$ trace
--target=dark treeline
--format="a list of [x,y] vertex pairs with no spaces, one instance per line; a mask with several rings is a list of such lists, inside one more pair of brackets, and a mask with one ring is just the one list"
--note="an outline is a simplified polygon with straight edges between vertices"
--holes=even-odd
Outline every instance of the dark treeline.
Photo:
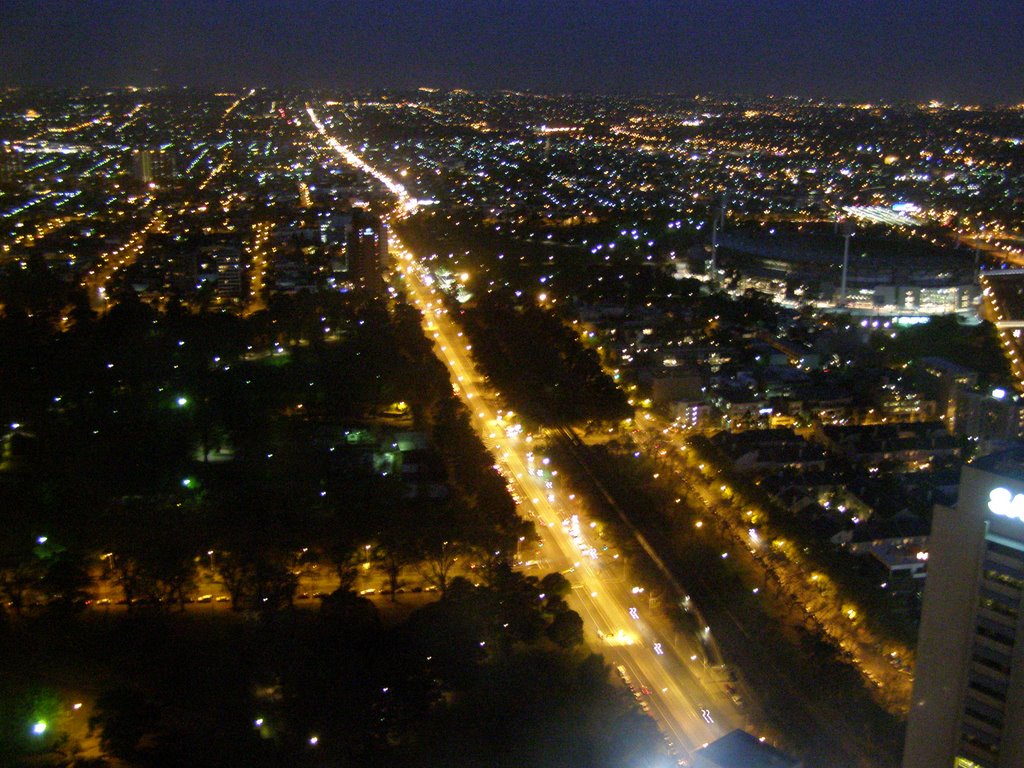
[[[3,659],[18,658],[18,669],[0,684],[0,765],[20,765],[33,751],[20,725],[51,717],[61,708],[59,689],[71,687],[94,697],[88,722],[110,760],[75,758],[77,741],[46,735],[32,760],[39,765],[236,766],[539,766],[591,768],[650,765],[660,749],[656,727],[622,688],[611,685],[604,661],[581,646],[581,621],[564,603],[570,585],[559,573],[538,580],[496,565],[478,587],[456,578],[441,601],[423,607],[397,626],[383,626],[373,602],[342,591],[324,601],[319,612],[284,613],[271,622],[251,622],[191,614],[180,617],[151,613],[87,620],[23,622],[0,636]],[[57,678],[59,684],[26,683]]]
[[[269,310],[246,319],[217,314],[192,314],[174,307],[161,314],[127,296],[102,318],[82,317],[64,333],[41,317],[10,311],[0,322],[0,410],[7,425],[0,488],[0,586],[12,611],[19,612],[31,602],[78,601],[88,592],[87,576],[101,560],[127,599],[181,605],[187,596],[197,563],[208,552],[236,607],[254,603],[268,609],[289,603],[299,562],[323,562],[345,578],[368,542],[376,561],[390,561],[392,570],[434,555],[442,562],[464,549],[501,557],[528,531],[452,390],[447,374],[422,336],[415,310],[401,304],[391,314],[381,304],[329,295],[303,296],[273,302]],[[444,466],[449,493],[441,499],[413,498],[396,475],[370,471],[344,443],[344,427],[367,426],[367,418],[396,400],[408,404],[412,427],[423,432]],[[49,578],[61,569],[78,575],[62,590]],[[447,569],[428,568],[443,589]]]
[[589,421],[621,420],[630,416],[631,410],[623,394],[603,371],[596,353],[580,344],[576,334],[554,315],[529,302],[516,302],[497,292],[480,295],[475,305],[461,309],[459,320],[472,342],[476,359],[513,408],[532,422],[548,426],[557,426]]
[[[81,304],[72,316],[7,307],[0,321],[0,530],[1,756],[13,765],[32,752],[40,764],[87,765],[57,728],[31,735],[31,718],[67,707],[66,692],[84,695],[106,755],[140,765],[363,764],[619,765],[651,756],[656,730],[610,687],[603,662],[583,651],[581,619],[565,605],[566,584],[561,577],[524,578],[507,567],[517,540],[533,535],[516,508],[420,328],[419,314],[410,307],[327,294],[284,297],[250,318],[191,312],[174,304],[159,312],[127,295],[100,318]],[[375,461],[384,436],[398,433],[385,412],[403,402],[402,429],[421,433],[440,467],[441,495],[413,493],[397,471],[382,471],[346,438],[350,430],[374,436]],[[357,574],[379,575],[393,599],[411,570],[442,597],[398,627],[383,628],[373,606],[353,591]],[[292,610],[301,574],[313,566],[332,572],[341,586],[314,612]],[[211,578],[219,583],[238,612],[181,612]],[[126,605],[112,613],[89,611],[101,582]],[[472,564],[478,587],[459,577]]]
[[933,317],[928,323],[904,329],[893,339],[887,339],[881,334],[876,334],[872,339],[873,346],[884,352],[894,365],[930,356],[943,357],[980,373],[993,382],[1002,383],[1012,381],[1008,359],[1002,350],[996,328],[990,323],[984,322],[972,327],[962,324],[953,316]]

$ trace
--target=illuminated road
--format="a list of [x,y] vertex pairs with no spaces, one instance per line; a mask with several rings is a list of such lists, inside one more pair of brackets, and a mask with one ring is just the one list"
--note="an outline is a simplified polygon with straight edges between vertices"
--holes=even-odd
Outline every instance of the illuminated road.
[[1010,315],[1001,304],[992,282],[1007,277],[998,270],[980,273],[980,285],[982,289],[982,315],[996,326],[997,332],[1012,373],[1016,388],[1024,393],[1024,360],[1021,356],[1022,352],[1020,335],[1021,331],[1019,327],[1012,327],[1017,318]]
[[[686,432],[673,429],[662,419],[646,414],[633,433],[636,444],[651,457],[668,457],[672,462],[671,475],[678,484],[677,489],[696,499],[710,519],[718,521],[721,534],[751,555],[748,564],[757,576],[757,581],[772,579],[778,595],[785,594],[823,634],[855,660],[850,663],[864,679],[865,685],[885,687],[885,705],[901,712],[908,705],[911,691],[910,675],[894,662],[906,656],[906,652],[889,655],[898,644],[886,646],[862,627],[858,628],[853,622],[857,612],[850,607],[844,609],[845,618],[836,615],[838,600],[830,591],[835,588],[827,574],[817,572],[801,558],[791,542],[772,534],[770,526],[759,527],[751,522],[754,512],[734,502],[731,490],[722,478],[715,479],[710,467],[706,476],[687,462]],[[822,596],[827,593],[831,596],[823,601]]]
[[[533,521],[541,534],[545,568],[564,571],[574,586],[575,604],[590,629],[600,637],[603,651],[613,664],[622,666],[636,690],[650,689],[651,693],[640,697],[682,757],[688,757],[690,750],[716,738],[741,721],[720,690],[708,693],[704,686],[707,674],[698,660],[703,654],[695,639],[674,637],[658,614],[648,609],[645,593],[633,591],[634,585],[623,580],[622,565],[596,554],[596,542],[587,540],[592,529],[580,504],[557,487],[557,470],[532,451],[532,442],[517,433],[515,421],[507,422],[495,394],[486,389],[470,357],[471,348],[445,310],[429,276],[395,236],[389,247],[400,263],[410,301],[424,314],[427,332],[434,339],[438,355],[449,368],[457,392],[470,409],[476,426],[520,503],[520,513]],[[546,474],[537,475],[542,466]]]
[[250,297],[244,313],[246,316],[266,308],[263,295],[265,286],[266,274],[269,264],[268,244],[273,227],[270,222],[258,222],[253,225],[253,238],[249,253],[250,260],[249,269]]
[[[101,256],[95,269],[90,270],[82,282],[87,291],[91,308],[98,312],[106,312],[108,304],[107,288],[111,279],[120,270],[132,264],[144,248],[147,235],[161,230],[167,219],[167,214],[163,211],[158,211],[148,221],[132,234],[130,238],[117,248]],[[152,203],[151,197],[142,205],[143,209]]]
[[[127,241],[117,248],[101,256],[95,268],[89,271],[82,281],[83,286],[87,292],[91,308],[100,313],[105,312],[109,307],[109,298],[107,290],[110,281],[117,272],[132,264],[143,251],[147,236],[152,233],[162,231],[171,211],[165,209],[158,209],[149,220],[131,235]],[[230,164],[230,150],[225,150],[224,159],[212,169],[205,179],[198,186],[199,190],[205,190],[212,180]],[[255,92],[250,91],[228,106],[221,119],[221,124],[239,104]],[[154,203],[154,197],[145,195],[139,209],[141,211]],[[186,202],[180,206],[177,212],[183,216],[191,205]]]
[[[16,248],[30,248],[64,225],[82,218],[83,214],[73,214],[53,217],[45,221],[35,224],[31,231],[20,234],[8,243],[4,243],[0,248],[0,253],[7,254]],[[78,125],[65,128],[47,128],[40,136],[44,136],[50,133],[61,134],[80,131],[103,123],[109,120],[110,113],[108,112],[98,118],[84,122]],[[121,132],[138,119],[140,113],[147,105],[139,104],[127,113],[123,123],[116,127],[114,131]],[[82,173],[80,178],[86,178],[99,168],[115,159],[115,155],[109,155],[98,163]],[[48,195],[41,195],[39,201],[45,199]]]
[[385,174],[367,163],[358,155],[347,146],[342,144],[328,133],[325,126],[319,119],[311,106],[307,104],[306,111],[313,124],[329,146],[348,164],[369,175],[382,184],[389,192],[395,196],[399,215],[407,215],[415,211],[419,204],[418,200],[410,196],[405,186],[395,181]]
[[1003,234],[996,238],[996,242],[992,242],[994,236],[968,232],[959,232],[960,243],[965,246],[978,249],[1003,262],[1017,267],[1024,266],[1024,254],[1020,246],[1010,245],[1004,241],[1015,241],[1020,242],[1020,237],[1009,234]]
[[75,215],[58,216],[36,224],[31,231],[20,234],[8,243],[4,243],[0,249],[0,253],[6,255],[16,248],[22,247],[29,248],[45,238],[49,234],[67,224],[81,218],[81,214],[73,214]]
[[[713,677],[717,671],[706,670],[701,662],[703,652],[698,638],[678,636],[658,612],[649,608],[645,591],[623,579],[623,565],[611,557],[599,555],[591,525],[579,502],[558,487],[557,469],[533,452],[533,442],[519,430],[514,418],[508,419],[496,393],[489,390],[472,363],[470,346],[446,311],[431,274],[392,233],[389,247],[411,303],[423,313],[425,333],[435,341],[435,352],[448,368],[456,391],[472,412],[475,425],[518,501],[520,513],[535,523],[542,540],[543,570],[562,570],[573,585],[573,603],[612,665],[622,667],[643,706],[659,724],[677,759],[689,761],[693,750],[744,724],[744,718]],[[387,188],[400,188],[398,215],[404,215],[416,203],[402,187],[367,165],[344,146],[331,139],[311,108],[306,108],[311,120],[343,159],[379,179]]]

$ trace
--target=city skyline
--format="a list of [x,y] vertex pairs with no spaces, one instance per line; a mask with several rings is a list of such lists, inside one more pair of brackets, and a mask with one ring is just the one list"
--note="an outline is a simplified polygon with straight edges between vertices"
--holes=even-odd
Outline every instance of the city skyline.
[[544,92],[719,93],[771,94],[862,100],[937,100],[968,103],[1018,103],[1024,100],[1024,7],[978,0],[938,9],[931,3],[837,2],[824,9],[808,2],[755,3],[743,0],[711,4],[523,2],[510,7],[490,0],[462,4],[405,2],[382,8],[366,1],[339,6],[330,2],[229,3],[159,2],[129,7],[114,3],[16,2],[5,5],[0,45],[0,86],[96,85],[239,87],[418,87],[531,90]]
[[247,765],[550,768],[1020,768],[1024,630],[1024,176],[1024,4],[779,0],[426,2],[9,0],[0,13],[0,658],[0,765],[76,768]]

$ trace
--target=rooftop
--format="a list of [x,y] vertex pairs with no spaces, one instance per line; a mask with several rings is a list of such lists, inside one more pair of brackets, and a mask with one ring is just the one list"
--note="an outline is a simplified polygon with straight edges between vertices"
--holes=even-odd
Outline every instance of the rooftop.
[[777,749],[742,730],[736,729],[722,737],[696,753],[697,759],[696,765],[725,768],[798,768],[802,765],[800,761],[783,753]]
[[1024,447],[998,452],[974,459],[970,464],[974,468],[1013,479],[1024,481]]

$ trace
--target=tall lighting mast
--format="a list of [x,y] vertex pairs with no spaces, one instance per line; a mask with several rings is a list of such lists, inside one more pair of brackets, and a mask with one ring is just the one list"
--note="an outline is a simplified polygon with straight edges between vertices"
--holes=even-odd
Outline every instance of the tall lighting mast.
[[712,254],[710,270],[710,278],[713,285],[717,284],[718,274],[717,266],[718,240],[718,235],[720,230],[724,230],[725,219],[728,202],[728,190],[723,191],[718,207],[713,208],[712,231]]
[[842,221],[844,240],[844,249],[841,280],[840,297],[840,306],[845,307],[847,302],[847,285],[848,269],[850,246],[850,240],[853,234],[854,228],[852,219],[848,218]]

